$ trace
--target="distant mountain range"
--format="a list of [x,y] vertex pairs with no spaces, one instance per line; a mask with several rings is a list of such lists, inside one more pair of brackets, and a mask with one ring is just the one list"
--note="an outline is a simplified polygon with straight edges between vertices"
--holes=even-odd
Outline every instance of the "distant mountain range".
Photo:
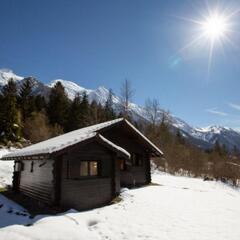
[[[240,133],[237,131],[227,127],[217,126],[211,126],[204,128],[195,128],[191,126],[184,121],[170,114],[168,117],[173,130],[179,129],[182,135],[190,142],[195,145],[204,149],[211,149],[217,140],[221,144],[225,144],[228,149],[231,150],[236,146],[240,151]],[[36,78],[31,77],[34,82],[34,93],[43,95],[46,97],[48,96],[51,88],[57,81],[60,81],[65,88],[67,94],[70,99],[73,99],[76,93],[82,93],[85,91],[87,94],[90,102],[94,100],[100,104],[104,105],[107,99],[109,94],[109,90],[105,87],[101,86],[94,90],[84,88],[73,82],[60,79],[53,80],[48,84],[44,84],[40,81],[35,79]],[[6,84],[10,78],[14,79],[19,88],[26,78],[19,76],[15,74],[10,70],[6,69],[0,69],[0,88]],[[130,108],[132,115],[136,121],[141,120],[149,121],[144,107],[131,103]],[[116,111],[120,108],[121,104],[120,98],[114,94],[113,99],[114,107]],[[160,109],[160,114],[162,114],[166,111]]]

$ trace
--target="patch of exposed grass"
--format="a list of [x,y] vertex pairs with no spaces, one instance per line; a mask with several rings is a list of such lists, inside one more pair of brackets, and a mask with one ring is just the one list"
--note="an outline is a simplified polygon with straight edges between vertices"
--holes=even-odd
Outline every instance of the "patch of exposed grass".
[[7,191],[6,190],[6,188],[0,187],[0,193],[3,192]]
[[111,202],[111,204],[115,204],[121,202],[122,200],[123,199],[119,196],[115,197]]
[[164,186],[162,184],[156,183],[150,183],[146,186]]

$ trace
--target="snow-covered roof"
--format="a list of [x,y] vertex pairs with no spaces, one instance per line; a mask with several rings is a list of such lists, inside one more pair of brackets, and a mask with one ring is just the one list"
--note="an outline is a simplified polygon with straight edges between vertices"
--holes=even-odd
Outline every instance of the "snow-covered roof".
[[129,158],[131,157],[130,153],[121,147],[115,144],[104,137],[100,134],[96,135],[104,142],[110,146],[111,146],[117,150],[125,154]]
[[136,133],[146,141],[153,149],[161,155],[163,155],[163,152],[154,144],[146,137],[136,128],[128,121],[124,119],[127,124],[133,129],[134,129]]
[[110,141],[97,132],[98,131],[118,123],[124,121],[140,136],[147,142],[152,146],[152,148],[160,154],[162,154],[161,150],[159,149],[151,142],[139,131],[130,123],[126,119],[120,118],[115,120],[109,121],[80,129],[52,138],[27,147],[13,152],[3,156],[2,159],[8,159],[19,157],[31,156],[45,154],[50,154],[61,150],[68,147],[84,141],[88,139],[96,137],[110,146],[116,150],[122,153],[126,156],[130,157],[130,154],[126,150]]

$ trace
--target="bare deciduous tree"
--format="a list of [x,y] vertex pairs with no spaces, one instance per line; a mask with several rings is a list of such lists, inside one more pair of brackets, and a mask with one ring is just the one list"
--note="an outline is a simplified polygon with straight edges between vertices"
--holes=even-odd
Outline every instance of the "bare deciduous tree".
[[125,79],[122,84],[120,93],[122,106],[122,112],[123,116],[127,118],[129,115],[129,109],[130,101],[131,101],[134,94],[134,90],[132,89],[131,82],[127,79]]
[[147,116],[150,121],[152,125],[152,126],[156,126],[157,122],[158,121],[159,121],[161,116],[160,109],[160,105],[158,100],[156,99],[147,99],[145,103],[145,109]]
[[28,139],[33,143],[36,143],[50,138],[56,136],[63,134],[63,130],[57,123],[53,126],[51,126],[48,122],[47,116],[46,115],[44,111],[40,112],[34,112],[31,117],[27,118],[24,124],[24,136]]

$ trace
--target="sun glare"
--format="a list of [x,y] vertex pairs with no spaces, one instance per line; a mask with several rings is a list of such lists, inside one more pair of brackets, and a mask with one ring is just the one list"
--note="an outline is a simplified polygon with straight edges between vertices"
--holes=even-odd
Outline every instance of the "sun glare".
[[219,40],[222,38],[224,38],[228,30],[228,23],[226,18],[217,13],[216,13],[206,18],[206,20],[200,25],[202,25],[203,31],[206,37],[210,39],[212,41]]
[[223,49],[224,51],[224,47],[228,44],[232,46],[236,47],[232,39],[238,32],[232,27],[236,26],[236,21],[234,24],[233,20],[236,20],[236,16],[238,16],[240,12],[240,9],[236,9],[235,11],[231,11],[231,9],[224,9],[216,6],[211,8],[209,6],[205,9],[207,13],[201,12],[202,19],[197,19],[182,17],[179,18],[194,24],[194,34],[184,47],[182,47],[179,51],[184,57],[184,51],[186,54],[191,47],[201,49],[200,47],[205,47],[208,51],[208,74],[210,73],[211,63],[213,58],[213,54],[217,46]]

